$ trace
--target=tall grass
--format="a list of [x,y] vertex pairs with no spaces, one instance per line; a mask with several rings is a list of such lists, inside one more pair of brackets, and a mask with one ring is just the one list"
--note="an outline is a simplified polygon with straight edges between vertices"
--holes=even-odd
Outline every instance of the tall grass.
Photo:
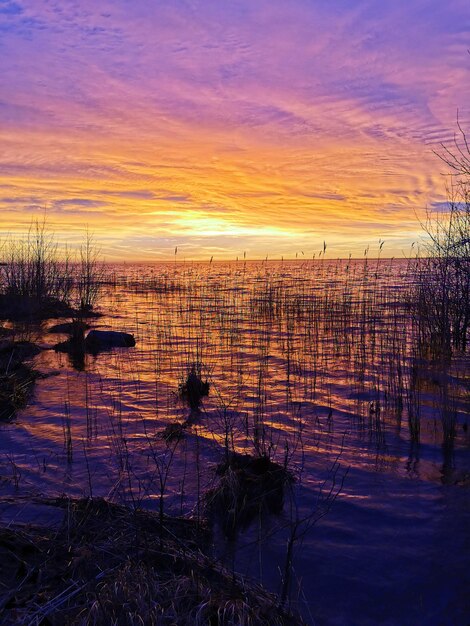
[[78,270],[78,274],[75,281],[75,307],[78,311],[86,313],[92,311],[98,301],[102,285],[106,277],[104,267],[100,257],[100,252],[95,242],[93,235],[87,230],[84,241],[79,250]]
[[416,284],[416,315],[421,325],[420,331],[422,344],[435,356],[450,354],[452,350],[466,351],[469,344],[470,322],[470,189],[466,189],[466,196],[459,199],[452,199],[449,203],[447,211],[433,215],[429,214],[425,226],[429,239],[426,245],[427,257],[421,261]]
[[425,247],[427,258],[421,265],[417,287],[417,305],[422,324],[422,337],[428,348],[435,354],[447,354],[454,350],[466,352],[469,344],[470,324],[470,147],[464,130],[457,119],[458,130],[452,147],[443,146],[442,160],[449,166],[451,174],[448,192],[449,198],[447,206],[436,212],[428,212],[423,228],[427,236]]
[[53,233],[49,231],[45,221],[37,221],[32,224],[24,237],[6,239],[0,249],[2,262],[0,266],[0,313],[12,318],[19,317],[42,318],[56,314],[69,315],[76,312],[81,315],[91,311],[98,301],[104,277],[104,270],[99,258],[99,252],[91,235],[87,232],[84,243],[80,247],[77,255],[73,256],[67,247],[60,249]]
[[63,260],[59,260],[58,247],[53,235],[47,231],[45,223],[38,221],[32,224],[25,237],[18,240],[12,239],[5,242],[2,248],[1,285],[3,293],[8,296],[39,301],[54,301],[68,302],[72,288],[72,276],[69,265],[70,259],[66,253]]

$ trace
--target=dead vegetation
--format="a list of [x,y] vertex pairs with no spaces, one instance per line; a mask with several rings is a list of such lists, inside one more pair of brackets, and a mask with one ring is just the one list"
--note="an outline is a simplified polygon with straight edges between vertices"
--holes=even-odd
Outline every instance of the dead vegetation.
[[254,518],[263,513],[280,513],[283,509],[285,487],[293,481],[293,477],[286,467],[281,466],[265,456],[253,456],[246,454],[231,453],[217,468],[218,483],[206,496],[207,507],[210,514],[220,521],[225,535],[233,538],[239,530],[247,526]]
[[101,500],[41,500],[42,503],[63,509],[63,522],[58,530],[25,526],[9,526],[0,529],[0,619],[3,623],[64,625],[133,624],[215,625],[293,625],[302,623],[299,619],[279,608],[275,597],[233,573],[229,573],[205,554],[211,538],[207,528],[189,519],[164,517],[161,525],[159,516],[140,510],[133,510]]

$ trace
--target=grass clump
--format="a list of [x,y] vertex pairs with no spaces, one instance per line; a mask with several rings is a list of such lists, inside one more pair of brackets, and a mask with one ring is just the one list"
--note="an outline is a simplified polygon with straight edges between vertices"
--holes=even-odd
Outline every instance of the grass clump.
[[179,386],[179,394],[182,399],[187,402],[192,412],[199,412],[202,398],[209,396],[209,382],[202,380],[200,369],[196,366],[193,366],[190,370],[185,381]]
[[170,442],[179,441],[184,435],[185,431],[190,424],[187,420],[183,422],[174,422],[169,424],[164,428],[160,434],[160,437],[168,443]]
[[24,239],[18,240],[12,240],[5,243],[3,249],[3,261],[1,268],[0,316],[4,318],[13,319],[41,319],[68,315],[72,312],[69,303],[72,287],[72,281],[67,262],[61,263],[58,258],[57,247],[53,237],[46,232],[45,223],[36,222],[30,229]]
[[221,522],[223,531],[227,537],[234,537],[240,529],[244,528],[261,513],[279,513],[283,510],[285,488],[294,478],[287,468],[274,462],[268,456],[254,456],[232,452],[217,468],[218,481],[216,485],[207,495],[207,506],[210,513]]

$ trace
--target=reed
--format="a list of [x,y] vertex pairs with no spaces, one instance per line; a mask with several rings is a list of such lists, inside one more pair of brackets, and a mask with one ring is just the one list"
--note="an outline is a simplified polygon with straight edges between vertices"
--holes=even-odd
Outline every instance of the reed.
[[91,235],[87,232],[84,244],[79,248],[78,260],[72,256],[68,248],[60,250],[53,233],[49,232],[46,220],[33,222],[23,238],[5,240],[0,248],[1,255],[0,274],[0,318],[36,320],[58,317],[76,316],[81,317],[90,312],[97,303],[104,278],[104,267],[99,261],[99,252],[95,245]]

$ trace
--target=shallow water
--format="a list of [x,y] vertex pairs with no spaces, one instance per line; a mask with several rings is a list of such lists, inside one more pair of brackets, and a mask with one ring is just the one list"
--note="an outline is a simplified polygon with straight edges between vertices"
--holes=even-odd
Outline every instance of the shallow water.
[[[420,363],[418,383],[413,384],[414,332],[406,304],[407,266],[398,261],[313,262],[130,265],[110,267],[113,277],[104,289],[99,306],[104,316],[91,322],[95,328],[124,330],[135,334],[137,347],[87,355],[83,367],[51,349],[63,337],[47,333],[54,320],[23,330],[45,348],[34,364],[46,376],[38,381],[32,402],[12,424],[0,425],[0,492],[4,498],[29,494],[103,496],[152,508],[158,507],[162,473],[168,472],[164,503],[168,511],[199,514],[200,495],[214,484],[216,463],[222,458],[226,435],[235,449],[252,453],[256,445],[281,463],[286,459],[297,480],[286,498],[283,514],[259,519],[230,543],[216,530],[215,552],[231,567],[260,580],[274,591],[280,590],[288,538],[298,520],[291,598],[310,624],[470,624],[468,557],[470,553],[470,481],[469,436],[462,426],[469,421],[468,356],[443,364]],[[189,416],[177,389],[195,364],[211,385],[199,419],[174,450],[157,435],[167,424]],[[410,410],[419,410],[420,442],[409,435]],[[1,508],[3,517],[35,516],[19,506]]]

